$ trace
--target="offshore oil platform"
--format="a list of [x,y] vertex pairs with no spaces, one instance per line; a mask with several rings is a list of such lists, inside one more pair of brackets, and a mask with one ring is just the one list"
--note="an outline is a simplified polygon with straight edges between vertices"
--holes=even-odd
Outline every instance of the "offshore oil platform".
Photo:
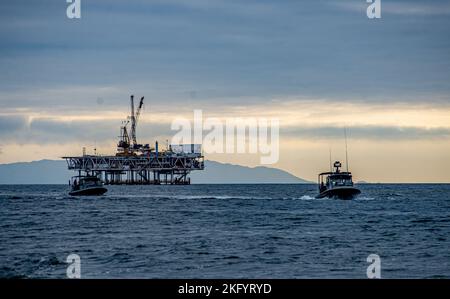
[[[138,121],[144,104],[144,98],[143,96],[135,110],[134,97],[135,96],[131,95],[131,114],[122,124],[116,154],[111,156],[97,155],[87,155],[84,148],[82,156],[62,157],[67,161],[68,169],[78,172],[78,177],[97,177],[104,185],[119,185],[123,184],[130,185],[171,184],[178,185],[185,185],[190,184],[190,179],[188,176],[191,171],[204,169],[204,158],[199,144],[188,144],[168,145],[166,149],[160,151],[157,140],[153,148],[148,144],[138,144],[136,134]],[[130,137],[128,126],[131,125],[131,139]]]

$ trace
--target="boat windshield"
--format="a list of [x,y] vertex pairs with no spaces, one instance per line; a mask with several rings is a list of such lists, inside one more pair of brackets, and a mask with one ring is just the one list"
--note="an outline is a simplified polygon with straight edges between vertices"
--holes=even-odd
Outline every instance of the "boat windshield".
[[352,177],[349,175],[332,175],[327,178],[327,185],[336,186],[353,186]]
[[101,186],[102,184],[99,178],[95,177],[75,177],[73,180],[72,184],[72,188],[75,190],[92,187]]
[[100,185],[100,180],[97,178],[87,178],[83,180],[81,180],[81,184],[83,184],[85,186],[96,186]]

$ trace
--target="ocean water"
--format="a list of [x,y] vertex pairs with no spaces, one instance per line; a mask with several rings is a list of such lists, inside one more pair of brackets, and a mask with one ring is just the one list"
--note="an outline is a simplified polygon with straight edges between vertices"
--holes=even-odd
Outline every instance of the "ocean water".
[[428,185],[365,184],[359,186],[363,193],[357,200],[347,201],[314,198],[316,191],[315,185],[201,185],[179,186],[108,186],[109,192],[102,197],[71,197],[67,195],[67,185],[42,185],[0,186],[0,277],[47,278],[66,278],[66,257],[74,252],[81,257],[81,278],[366,278],[367,256],[374,253],[381,257],[381,278],[450,278],[450,185],[440,184]]

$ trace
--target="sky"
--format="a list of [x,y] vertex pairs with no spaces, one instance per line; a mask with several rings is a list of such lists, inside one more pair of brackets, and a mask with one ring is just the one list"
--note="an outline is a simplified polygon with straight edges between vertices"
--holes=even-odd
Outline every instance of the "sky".
[[[343,131],[346,126],[348,133],[349,166],[356,180],[375,182],[450,182],[450,12],[450,1],[382,0],[381,19],[367,19],[365,0],[316,0],[312,1],[266,0],[159,0],[150,1],[81,0],[81,19],[68,19],[66,15],[67,2],[63,0],[46,0],[26,1],[0,1],[0,163],[58,158],[82,153],[81,147],[104,154],[113,154],[121,122],[129,113],[129,95],[145,96],[145,107],[139,123],[138,138],[143,143],[165,140],[174,134],[170,129],[171,120],[181,116],[191,118],[195,109],[202,109],[204,117],[277,117],[280,121],[280,159],[274,166],[306,179],[315,180],[317,174],[328,169],[330,147],[333,160],[345,160]],[[206,159],[258,167],[261,157],[250,154],[208,154]]]

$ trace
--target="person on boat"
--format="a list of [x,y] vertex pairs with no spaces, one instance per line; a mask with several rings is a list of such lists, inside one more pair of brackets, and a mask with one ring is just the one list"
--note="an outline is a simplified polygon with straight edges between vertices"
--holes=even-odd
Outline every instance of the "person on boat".
[[320,188],[320,192],[322,192],[326,190],[326,186],[325,186],[324,182],[322,182]]

